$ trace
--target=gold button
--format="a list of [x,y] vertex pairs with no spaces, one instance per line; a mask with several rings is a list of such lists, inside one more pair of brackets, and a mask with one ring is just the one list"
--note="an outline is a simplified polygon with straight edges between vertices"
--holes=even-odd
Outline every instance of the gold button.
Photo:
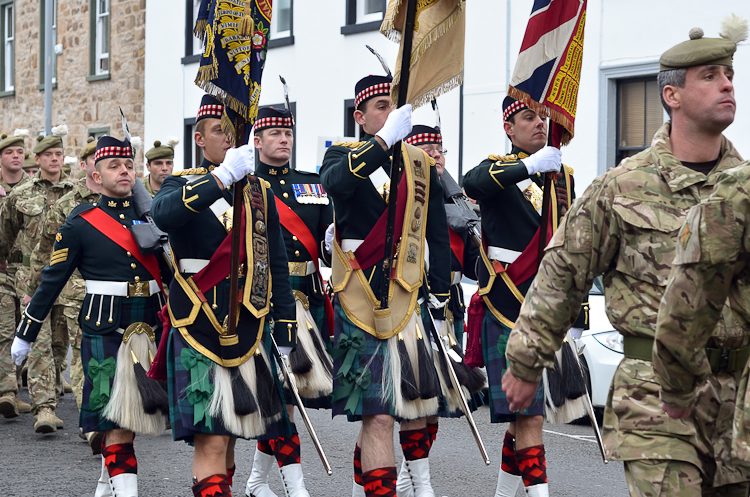
[[299,250],[296,250],[295,252],[295,256],[299,256],[300,254]]
[[93,206],[96,207],[97,205],[96,201],[95,203],[94,201]]
[[135,263],[131,263],[131,268],[135,269],[136,268],[136,264]]
[[188,185],[186,188],[188,191],[192,190],[192,186]]
[[100,326],[101,322],[100,324],[100,321],[97,321],[96,324],[97,327]]
[[89,315],[88,317],[87,315],[85,318],[86,321],[89,321],[90,319]]
[[109,320],[108,318],[108,323],[113,323],[113,319],[111,317]]
[[123,224],[122,227],[127,229],[127,226]]
[[284,198],[288,198],[289,194],[288,196],[288,193],[284,192],[283,195]]
[[33,323],[32,322],[31,319],[28,319],[27,322],[29,324]]
[[139,282],[140,281],[140,277],[139,276],[135,276],[135,282]]
[[129,258],[130,257],[132,256],[131,252],[127,251],[129,252],[126,252],[126,254]]
[[285,180],[281,179],[283,180],[280,180],[280,184],[283,185],[285,185]]
[[123,214],[121,214],[119,215],[120,219],[125,219],[125,215]]
[[292,324],[291,323],[287,323],[289,324],[287,325],[289,330],[293,329],[292,328]]
[[212,307],[213,311],[214,310],[218,309],[218,305],[217,304],[213,304]]
[[294,234],[292,238],[293,240],[294,241],[298,241],[298,239]]

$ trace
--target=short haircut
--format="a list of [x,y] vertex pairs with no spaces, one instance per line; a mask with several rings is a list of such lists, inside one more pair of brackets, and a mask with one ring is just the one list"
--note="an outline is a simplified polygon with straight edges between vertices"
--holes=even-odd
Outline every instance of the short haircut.
[[205,135],[205,130],[207,119],[200,119],[196,124],[196,132],[200,133],[201,135]]
[[665,103],[663,96],[663,91],[666,86],[673,86],[681,88],[685,87],[687,68],[677,69],[659,72],[657,78],[659,94],[663,107],[671,119],[672,115],[672,109]]

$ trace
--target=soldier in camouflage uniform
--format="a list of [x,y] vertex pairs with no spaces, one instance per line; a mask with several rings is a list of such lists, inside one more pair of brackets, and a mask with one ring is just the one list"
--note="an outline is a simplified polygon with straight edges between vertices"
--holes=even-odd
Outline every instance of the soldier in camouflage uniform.
[[23,163],[23,171],[32,179],[37,173],[39,168],[35,162],[34,158],[27,152],[25,155],[25,159]]
[[[610,390],[603,422],[604,441],[609,459],[622,460],[631,496],[748,495],[749,470],[732,463],[726,450],[727,436],[731,436],[731,407],[717,421],[716,412],[727,409],[721,404],[736,393],[728,383],[700,384],[694,415],[685,419],[672,419],[663,412],[651,359],[659,305],[675,255],[674,248],[680,227],[689,209],[707,197],[723,172],[739,164],[742,158],[721,132],[732,123],[735,113],[732,60],[736,45],[732,40],[702,38],[702,31],[693,29],[691,39],[665,51],[660,60],[659,85],[664,106],[672,119],[657,130],[650,148],[622,161],[620,165],[597,178],[573,207],[551,241],[506,347],[509,369],[502,381],[512,409],[523,409],[531,400],[544,368],[552,368],[554,356],[596,276],[603,274],[607,314],[614,327],[623,335],[624,358],[615,373]],[[739,332],[726,308],[723,319],[713,331],[717,344]]]
[[[56,128],[56,133],[39,140],[33,151],[41,171],[31,181],[11,193],[0,211],[0,260],[4,260],[11,251],[19,248],[23,255],[23,263],[16,277],[16,291],[23,293],[24,307],[31,300],[26,292],[30,275],[31,255],[39,240],[45,215],[59,198],[72,189],[73,185],[61,171],[63,160],[63,147],[62,138],[67,130]],[[62,305],[56,305],[49,319],[44,325],[27,359],[29,392],[33,411],[36,418],[34,429],[39,433],[52,433],[63,427],[63,422],[54,414],[57,404],[57,393],[56,388],[66,354],[68,337]]]
[[[92,175],[95,170],[94,154],[97,142],[92,140],[82,150],[80,160],[81,167],[86,173],[85,179],[77,181],[72,190],[59,199],[45,217],[39,241],[31,256],[31,275],[27,289],[27,295],[33,295],[41,281],[41,271],[48,264],[58,230],[72,210],[78,205],[85,202],[93,202],[101,194],[101,187],[94,180]],[[80,353],[81,331],[77,321],[85,295],[85,283],[77,270],[63,289],[57,301],[63,306],[63,314],[69,334],[68,337],[72,352],[70,370],[71,382],[77,405],[80,411],[84,376]]]
[[170,138],[165,145],[160,141],[155,141],[153,148],[146,152],[145,156],[147,160],[146,167],[149,173],[143,180],[143,184],[152,197],[160,190],[163,180],[171,175],[174,167],[173,158],[174,160],[174,147],[180,142],[175,138]]
[[[20,250],[14,250],[1,259],[0,284],[0,414],[7,418],[18,416],[19,412],[30,412],[30,405],[18,399],[17,394],[18,387],[16,375],[16,367],[11,360],[10,351],[16,324],[20,317],[20,301],[16,295],[15,284],[15,275],[22,261],[22,255]],[[24,136],[14,132],[14,136],[3,135],[0,144],[0,163],[2,167],[0,173],[0,207],[4,204],[11,191],[29,182],[30,178],[22,169],[24,153]]]

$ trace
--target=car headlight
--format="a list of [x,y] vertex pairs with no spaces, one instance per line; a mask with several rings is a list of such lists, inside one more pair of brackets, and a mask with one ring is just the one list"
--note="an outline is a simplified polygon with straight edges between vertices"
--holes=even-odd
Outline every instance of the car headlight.
[[623,336],[617,331],[613,330],[610,331],[599,333],[592,335],[600,344],[609,349],[615,352],[622,354],[624,353],[623,346]]

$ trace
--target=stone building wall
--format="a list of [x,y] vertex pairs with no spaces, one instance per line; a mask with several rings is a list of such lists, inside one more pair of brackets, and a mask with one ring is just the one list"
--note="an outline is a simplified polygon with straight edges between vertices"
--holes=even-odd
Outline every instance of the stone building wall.
[[[86,81],[89,74],[89,44],[94,41],[90,33],[90,12],[93,0],[58,0],[57,42],[63,46],[62,54],[57,56],[57,85],[53,92],[52,125],[67,124],[68,134],[64,139],[66,156],[78,155],[85,144],[90,130],[109,126],[111,136],[123,138],[119,106],[125,114],[132,136],[143,136],[144,107],[145,13],[146,0],[110,0],[110,80]],[[0,97],[0,131],[11,134],[16,128],[28,128],[32,134],[27,140],[27,150],[32,149],[36,134],[44,131],[44,91],[40,89],[40,12],[42,0],[15,0],[16,12],[15,95]],[[136,152],[136,166],[140,176],[143,168],[143,149]]]

